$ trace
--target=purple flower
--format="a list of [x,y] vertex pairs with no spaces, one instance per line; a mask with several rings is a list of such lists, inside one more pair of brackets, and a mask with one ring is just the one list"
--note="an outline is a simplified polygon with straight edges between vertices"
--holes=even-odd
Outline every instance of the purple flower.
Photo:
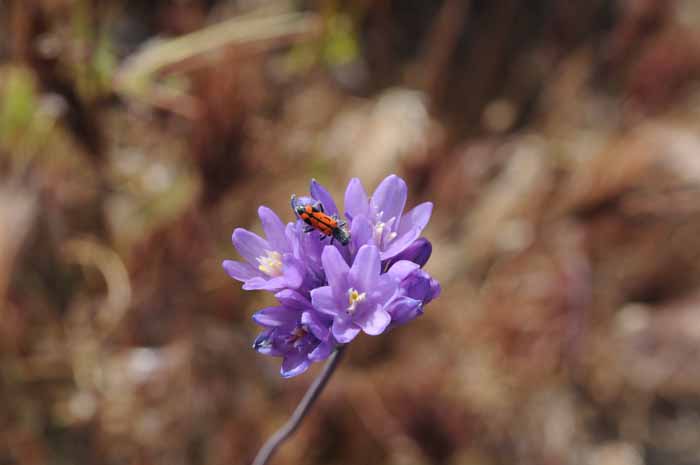
[[439,296],[441,288],[438,282],[427,273],[421,269],[419,265],[411,261],[403,260],[397,262],[388,270],[387,274],[399,283],[397,292],[387,306],[387,310],[391,317],[391,326],[397,326],[408,322],[423,314],[423,306]]
[[332,318],[332,334],[339,343],[347,343],[354,339],[361,330],[370,335],[380,335],[388,326],[392,318],[385,308],[386,303],[391,299],[397,289],[397,280],[386,274],[381,274],[381,264],[378,247],[365,245],[360,248],[350,268],[336,248],[328,246],[323,250],[322,259],[329,285],[311,290],[312,306],[321,313]]
[[433,203],[425,202],[405,213],[403,211],[406,203],[407,195],[406,183],[399,177],[395,175],[390,175],[381,182],[372,195],[368,197],[360,180],[355,178],[350,181],[345,194],[345,205],[346,215],[353,223],[361,217],[365,217],[370,229],[363,232],[367,237],[368,242],[377,246],[380,252],[380,258],[384,260],[394,257],[406,249],[418,238],[430,219]]
[[[306,371],[311,364],[326,359],[339,344],[350,343],[361,331],[371,335],[378,335],[389,329],[412,320],[423,313],[424,306],[439,295],[441,285],[422,269],[432,254],[432,244],[420,236],[432,214],[432,203],[426,201],[404,214],[407,192],[406,183],[400,178],[392,174],[382,181],[370,198],[357,178],[350,181],[345,194],[345,207],[349,240],[338,240],[330,245],[328,236],[311,229],[299,218],[285,225],[272,210],[261,206],[258,211],[266,238],[240,228],[233,232],[233,244],[245,261],[224,260],[223,266],[231,277],[242,282],[245,290],[265,290],[274,292],[279,304],[254,313],[253,320],[264,329],[256,338],[253,347],[260,353],[283,358],[281,372],[283,377],[295,376]],[[321,204],[324,212],[342,222],[337,205],[327,190],[312,179],[309,197],[293,197],[292,216],[296,205]]]
[[281,305],[263,309],[254,314],[253,319],[257,324],[266,328],[255,340],[253,345],[254,349],[263,354],[282,357],[281,376],[286,377],[296,376],[306,371],[312,362],[321,361],[328,357],[337,344],[330,333],[331,319],[314,311],[309,301],[300,294],[292,290],[285,290],[275,294]]
[[292,253],[292,249],[289,237],[293,233],[291,224],[286,227],[275,213],[267,207],[261,206],[258,212],[266,238],[264,239],[246,229],[240,228],[235,229],[232,236],[233,245],[247,262],[228,260],[223,261],[223,267],[231,277],[244,283],[243,290],[259,290],[278,291],[286,288],[295,289],[300,287],[304,280],[304,266]]

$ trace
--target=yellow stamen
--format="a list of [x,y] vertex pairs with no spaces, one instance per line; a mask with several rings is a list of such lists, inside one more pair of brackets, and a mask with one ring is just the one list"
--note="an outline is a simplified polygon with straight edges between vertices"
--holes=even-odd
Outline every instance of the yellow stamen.
[[282,273],[282,257],[280,253],[276,251],[265,251],[267,256],[261,256],[257,258],[259,264],[258,269],[263,272],[269,276],[274,277],[280,276]]
[[348,314],[354,313],[358,304],[365,300],[366,296],[366,293],[360,293],[353,288],[348,289],[349,306],[346,310]]

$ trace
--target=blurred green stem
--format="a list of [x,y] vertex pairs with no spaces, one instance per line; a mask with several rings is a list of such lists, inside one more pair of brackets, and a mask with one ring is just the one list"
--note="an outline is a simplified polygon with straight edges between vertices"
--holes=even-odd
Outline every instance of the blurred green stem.
[[252,465],[265,465],[277,449],[281,445],[295,432],[323,390],[335,370],[341,359],[346,346],[341,344],[334,352],[326,363],[323,370],[313,382],[287,422],[271,436],[259,451],[254,460]]

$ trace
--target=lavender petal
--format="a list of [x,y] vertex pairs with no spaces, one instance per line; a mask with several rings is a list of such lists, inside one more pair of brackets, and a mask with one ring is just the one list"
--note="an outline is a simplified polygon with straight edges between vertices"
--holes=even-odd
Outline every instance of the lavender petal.
[[357,318],[355,321],[367,335],[378,335],[385,331],[391,321],[391,317],[387,311],[380,307],[378,307],[373,311],[369,312],[361,318]]
[[304,372],[310,367],[310,363],[305,353],[297,353],[286,356],[284,359],[280,371],[281,377],[288,378],[296,376]]
[[387,272],[387,274],[398,281],[401,281],[415,271],[419,269],[419,265],[411,261],[405,260],[401,260],[396,262],[395,262]]
[[379,277],[381,264],[379,258],[379,252],[376,246],[363,245],[359,250],[352,266],[349,271],[348,278],[348,284],[352,287],[362,292],[369,290]]
[[229,260],[225,260],[221,263],[223,267],[230,277],[236,280],[243,282],[252,278],[260,275],[261,273],[251,265],[247,263],[237,261]]
[[433,202],[425,202],[418,205],[403,215],[399,224],[397,233],[399,236],[413,229],[418,229],[420,233],[426,226],[430,219],[433,208]]
[[407,297],[400,297],[392,302],[387,309],[392,318],[391,325],[399,325],[404,324],[423,314],[423,306],[421,301]]
[[390,266],[393,266],[393,263],[403,260],[411,261],[421,267],[425,265],[429,259],[432,253],[432,244],[425,238],[420,237],[391,260]]
[[321,202],[324,208],[325,213],[332,215],[338,215],[339,213],[336,205],[332,197],[328,191],[314,179],[312,179],[310,187],[310,192],[312,197]]
[[394,218],[397,225],[400,222],[402,213],[407,199],[407,187],[405,181],[396,175],[390,175],[381,182],[374,192],[370,201],[371,210],[375,214],[381,214],[380,221],[387,222]]
[[346,190],[344,200],[344,204],[347,217],[352,218],[353,223],[358,216],[369,216],[369,200],[365,190],[361,182],[357,177],[350,180],[350,181]]
[[385,274],[379,276],[374,284],[367,294],[367,301],[373,305],[378,304],[383,305],[388,301],[396,294],[398,286],[397,280]]
[[332,328],[332,333],[336,340],[340,343],[347,343],[353,340],[360,332],[360,328],[354,324],[351,320],[342,318],[336,318],[333,323]]
[[271,340],[274,335],[274,329],[267,329],[259,334],[256,338],[253,343],[253,349],[260,353],[264,355],[275,356],[280,356],[283,354],[276,349],[275,349]]
[[403,251],[418,238],[421,232],[420,228],[415,228],[397,236],[380,254],[382,260],[386,260],[394,257]]
[[323,251],[322,256],[322,261],[328,283],[337,299],[340,298],[347,292],[348,284],[347,286],[349,267],[339,252],[334,246],[326,246]]
[[279,277],[272,278],[262,277],[255,277],[246,281],[242,287],[242,289],[247,290],[264,290],[272,292],[276,292],[281,290],[287,287],[287,282],[283,275]]
[[330,335],[331,318],[323,317],[317,313],[312,311],[305,311],[301,316],[301,321],[302,325],[306,325],[314,336],[320,340],[323,341],[327,340]]
[[232,235],[232,241],[234,246],[242,257],[243,256],[249,263],[255,267],[259,266],[258,265],[257,257],[266,256],[268,251],[272,251],[273,250],[268,242],[257,235],[243,228],[236,228]]
[[268,242],[274,250],[283,253],[287,253],[291,251],[289,243],[285,235],[285,226],[277,215],[269,207],[261,206],[258,210],[258,214],[262,224],[263,231],[264,231]]
[[300,287],[304,279],[304,266],[302,262],[297,259],[291,254],[285,254],[282,261],[283,265],[283,276],[286,282],[286,287],[296,289]]
[[285,289],[274,295],[280,303],[285,307],[299,311],[303,311],[311,308],[311,305],[307,298],[302,295],[298,292],[291,289]]
[[373,235],[373,229],[368,219],[365,215],[359,215],[353,218],[350,231],[351,237],[350,249],[356,253],[362,245],[375,245]]
[[311,299],[313,307],[320,312],[330,316],[336,316],[339,312],[338,303],[330,286],[324,286],[311,290]]
[[252,317],[255,322],[260,325],[268,328],[286,326],[292,325],[299,321],[301,314],[298,312],[283,306],[276,306],[274,307],[269,307],[256,312]]
[[325,360],[332,352],[335,348],[336,345],[334,341],[331,340],[320,343],[314,350],[310,352],[308,356],[309,360],[315,362],[319,362]]

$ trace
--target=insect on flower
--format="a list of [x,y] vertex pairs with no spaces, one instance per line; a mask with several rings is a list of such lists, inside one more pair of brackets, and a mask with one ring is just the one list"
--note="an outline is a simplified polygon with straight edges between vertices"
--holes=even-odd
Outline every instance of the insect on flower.
[[331,237],[331,244],[334,239],[343,245],[347,245],[350,240],[350,234],[347,229],[345,222],[341,220],[335,215],[329,215],[325,213],[321,202],[306,198],[298,198],[294,195],[291,196],[291,206],[296,216],[308,225],[305,232],[316,230],[323,234],[322,239],[326,237]]
[[[232,235],[232,243],[243,259],[222,261],[223,268],[234,279],[243,283],[243,289],[272,291],[280,304],[259,310],[252,318],[262,329],[252,346],[260,354],[282,358],[280,373],[284,378],[296,376],[306,371],[312,364],[326,359],[337,349],[355,339],[360,333],[375,336],[411,321],[423,314],[425,306],[440,295],[440,284],[423,269],[432,253],[431,242],[421,235],[430,218],[433,206],[431,202],[424,202],[405,212],[408,189],[405,181],[395,175],[389,175],[368,195],[359,178],[351,179],[346,190],[343,217],[329,192],[315,180],[310,181],[309,196],[290,197],[296,221],[285,224],[270,208],[262,206],[257,210],[264,235],[256,234],[243,228],[236,228]],[[342,248],[322,242],[326,237],[348,247]],[[309,236],[315,229],[319,234]]]

